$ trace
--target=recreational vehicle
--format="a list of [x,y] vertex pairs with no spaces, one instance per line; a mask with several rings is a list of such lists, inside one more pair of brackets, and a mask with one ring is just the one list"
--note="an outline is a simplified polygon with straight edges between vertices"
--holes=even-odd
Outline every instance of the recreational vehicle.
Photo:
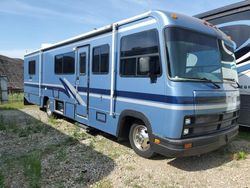
[[246,0],[238,3],[212,10],[195,16],[198,18],[203,19],[213,24],[225,33],[230,36],[233,41],[235,42],[234,46],[238,75],[239,73],[240,94],[241,102],[240,113],[238,122],[241,126],[245,126],[250,127],[250,115],[249,117],[250,111],[250,1]]
[[205,21],[179,14],[162,11],[150,11],[143,14],[117,22],[112,24],[40,49],[25,55],[24,66],[24,91],[25,103],[31,103],[45,108],[48,115],[56,113],[93,128],[98,129],[122,139],[128,139],[136,153],[145,158],[150,158],[156,153],[174,157],[196,155],[214,150],[230,142],[238,133],[237,121],[240,102],[237,83],[238,79],[233,51],[233,43],[225,34]]

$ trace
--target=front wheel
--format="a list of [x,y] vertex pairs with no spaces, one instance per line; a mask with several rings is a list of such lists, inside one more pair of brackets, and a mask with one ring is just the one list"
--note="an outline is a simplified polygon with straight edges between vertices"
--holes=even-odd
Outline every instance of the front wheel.
[[148,130],[146,126],[142,124],[133,124],[131,128],[130,127],[129,138],[131,146],[136,153],[141,156],[145,158],[151,158],[156,155],[155,154],[152,150],[150,143]]

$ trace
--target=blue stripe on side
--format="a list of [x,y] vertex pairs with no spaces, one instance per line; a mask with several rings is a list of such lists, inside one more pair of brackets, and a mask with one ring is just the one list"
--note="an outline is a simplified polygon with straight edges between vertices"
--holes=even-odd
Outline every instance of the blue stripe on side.
[[[193,97],[178,97],[162,95],[153,94],[145,93],[134,92],[122,91],[116,91],[115,94],[115,96],[123,97],[128,98],[138,99],[151,101],[167,103],[176,104],[194,104]],[[107,95],[110,95],[110,90],[105,89],[93,88],[89,88],[89,92],[91,93]],[[69,94],[66,90],[59,87],[52,86],[42,85],[42,89],[46,87],[50,89],[55,89],[59,90],[63,92],[68,96],[69,96]],[[83,92],[87,92],[87,88],[85,87],[78,87],[78,91]],[[38,87],[38,85],[30,84],[25,84],[25,86]]]
[[[206,104],[210,102],[208,101],[213,101],[219,96],[209,97],[205,96],[196,98],[196,100],[195,102],[193,97],[185,97],[177,96],[179,97],[171,96],[161,95],[146,93],[135,92],[121,91],[115,91],[115,96],[127,98],[137,99],[144,100],[159,102],[165,103],[176,104],[193,104],[197,103],[198,100],[200,105],[201,104],[200,100],[205,102],[202,104]],[[94,88],[89,88],[89,92],[92,93],[97,94],[110,95],[110,90],[106,89]],[[63,89],[59,87],[42,85],[43,88],[46,87],[50,89],[56,89],[63,92],[67,95],[69,95],[68,94],[65,89]],[[83,92],[87,92],[87,88],[85,87],[78,87],[78,91]],[[39,86],[37,85],[29,84],[25,84],[26,86],[37,87]]]
[[179,104],[194,104],[193,97],[178,97],[162,95],[153,94],[145,93],[134,92],[122,91],[116,91],[116,96],[129,98],[138,99],[153,101],[166,103]]

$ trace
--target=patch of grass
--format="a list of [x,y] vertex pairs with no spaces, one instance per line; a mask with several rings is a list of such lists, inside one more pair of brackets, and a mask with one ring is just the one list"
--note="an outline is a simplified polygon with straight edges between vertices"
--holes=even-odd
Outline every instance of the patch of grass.
[[24,169],[24,174],[27,179],[28,179],[30,186],[30,187],[35,188],[40,187],[41,169],[41,156],[40,152],[34,152],[26,156],[24,156],[22,160]]
[[129,178],[125,180],[124,184],[128,187],[134,187],[139,188],[143,186],[138,185],[139,181],[138,183],[139,177],[140,176],[135,176],[133,177],[129,177]]
[[92,187],[96,188],[109,188],[113,187],[112,182],[109,180],[104,180],[100,182],[99,182]]
[[19,127],[18,127],[16,118],[12,117],[14,118],[8,120],[6,123],[6,129],[9,131],[16,133],[18,132]]
[[6,120],[4,118],[1,114],[0,116],[0,131],[2,130],[6,130],[10,132],[14,132],[16,133],[18,129],[16,118],[14,116],[12,119]]
[[10,103],[0,104],[0,110],[11,110],[20,109],[24,108],[24,106],[23,102],[14,102],[12,103],[13,102]]
[[84,174],[82,172],[79,176],[79,178],[78,176],[75,180],[75,182],[80,183],[86,182],[85,181]]
[[55,116],[53,116],[55,115],[51,116],[48,118],[48,122],[52,125],[57,125],[58,123],[58,122]]
[[19,134],[18,132],[19,137],[26,137],[32,134],[39,133],[43,131],[43,129],[45,129],[43,125],[44,124],[39,123],[35,123],[37,124],[30,125],[22,129],[20,129]]
[[66,151],[63,147],[61,148],[60,148],[56,155],[56,159],[60,161],[65,161],[67,159],[67,155]]
[[6,127],[4,122],[4,118],[1,114],[0,116],[0,131],[5,130],[6,130]]
[[143,187],[139,185],[135,183],[136,184],[132,184],[132,187],[135,188],[141,188]]
[[91,139],[89,145],[90,149],[94,150],[95,146],[95,140],[93,139]]
[[129,171],[131,171],[135,170],[135,167],[131,166],[126,166],[125,169]]
[[78,143],[78,140],[72,137],[67,137],[65,141],[64,140],[63,144],[68,145],[74,145]]
[[11,101],[23,101],[24,95],[23,93],[13,93],[8,95],[8,100]]
[[239,151],[241,152],[236,153],[234,158],[237,160],[242,160],[246,159],[247,155],[244,151]]
[[82,131],[80,127],[75,127],[73,131],[73,136],[72,134],[73,138],[74,138],[78,140],[83,140],[87,138],[87,134],[86,133]]
[[0,188],[3,188],[4,186],[4,177],[0,171]]
[[250,141],[250,133],[248,132],[241,132],[243,131],[239,132],[238,137],[238,138]]

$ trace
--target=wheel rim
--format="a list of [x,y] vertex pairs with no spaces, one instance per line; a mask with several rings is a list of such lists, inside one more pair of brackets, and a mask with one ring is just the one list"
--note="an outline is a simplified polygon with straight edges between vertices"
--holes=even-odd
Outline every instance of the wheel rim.
[[48,100],[46,107],[46,111],[48,116],[51,116],[52,112],[50,109],[50,102]]
[[147,151],[150,147],[150,145],[148,133],[146,126],[142,125],[138,125],[138,126],[134,128],[133,133],[133,141],[135,145],[139,150],[143,151]]

